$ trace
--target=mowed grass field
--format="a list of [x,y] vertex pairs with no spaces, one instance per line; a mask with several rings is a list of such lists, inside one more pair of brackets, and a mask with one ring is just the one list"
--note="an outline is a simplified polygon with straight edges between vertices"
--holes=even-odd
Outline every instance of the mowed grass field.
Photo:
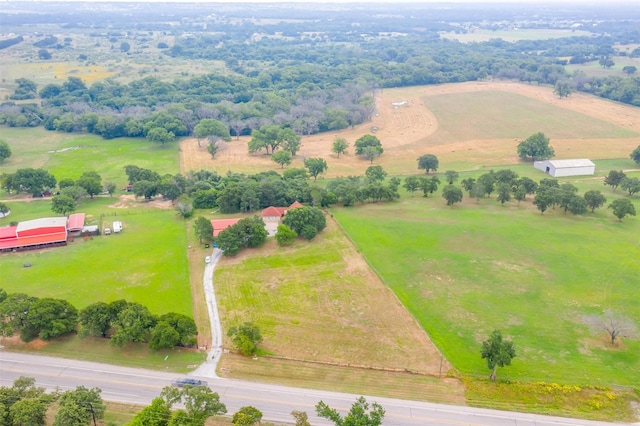
[[18,169],[27,167],[42,168],[54,175],[58,181],[62,179],[77,179],[86,171],[96,171],[102,178],[104,182],[117,182],[119,189],[127,184],[127,177],[124,171],[125,166],[131,164],[156,171],[161,174],[170,173],[175,174],[178,170],[177,142],[162,146],[143,139],[122,138],[110,140],[104,139],[97,135],[64,133],[48,131],[41,127],[35,128],[11,128],[3,127],[1,139],[9,143],[13,155],[2,163],[2,170],[10,174]]
[[[370,263],[429,334],[451,363],[463,373],[478,376],[487,375],[486,363],[479,356],[481,343],[496,328],[516,343],[517,357],[511,366],[498,372],[503,379],[545,381],[564,383],[636,386],[640,379],[640,341],[624,339],[615,347],[608,346],[606,333],[594,333],[588,330],[583,317],[609,309],[640,322],[638,278],[640,274],[639,221],[633,217],[619,223],[606,208],[580,218],[551,211],[542,215],[527,202],[520,205],[509,203],[504,208],[494,199],[481,200],[480,205],[468,200],[453,208],[446,207],[439,195],[429,199],[417,195],[402,198],[400,202],[351,208],[336,208],[331,211]],[[636,209],[640,208],[640,202],[635,198]],[[584,189],[595,184],[586,182]]]
[[[20,292],[39,297],[54,297],[68,300],[79,309],[96,302],[123,299],[144,304],[155,314],[175,312],[191,315],[191,301],[186,251],[187,244],[183,221],[178,218],[174,211],[149,208],[111,209],[106,206],[116,200],[104,198],[94,201],[85,201],[77,211],[87,212],[87,223],[99,223],[100,215],[104,213],[104,227],[110,227],[112,221],[119,220],[123,222],[123,233],[97,236],[89,239],[77,238],[65,247],[29,252],[13,253],[0,255],[0,286],[10,293]],[[25,220],[35,217],[54,216],[46,208],[50,201],[34,201],[29,203],[8,203],[13,213],[2,222]],[[30,268],[23,268],[24,263],[32,263]]]

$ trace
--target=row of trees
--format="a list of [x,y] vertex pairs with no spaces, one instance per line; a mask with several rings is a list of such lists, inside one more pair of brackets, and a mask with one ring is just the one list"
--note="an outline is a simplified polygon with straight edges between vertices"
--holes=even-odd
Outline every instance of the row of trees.
[[147,307],[139,304],[122,300],[109,303],[99,302],[88,306],[79,312],[72,304],[65,300],[50,298],[35,298],[22,293],[8,294],[0,288],[0,334],[11,335],[15,332],[19,333],[22,340],[28,342],[38,337],[46,341],[75,332],[80,328],[79,335],[109,338],[112,345],[121,346],[130,342],[148,342],[150,348],[155,350],[171,348],[175,346],[195,346],[197,331],[194,320],[182,314],[172,313],[156,316],[150,313]]

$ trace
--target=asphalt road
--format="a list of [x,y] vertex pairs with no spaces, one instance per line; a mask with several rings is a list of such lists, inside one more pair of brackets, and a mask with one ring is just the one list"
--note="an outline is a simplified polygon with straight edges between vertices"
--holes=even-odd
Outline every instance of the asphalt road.
[[[145,405],[158,395],[163,387],[170,385],[171,381],[180,376],[176,374],[108,365],[74,360],[0,351],[0,386],[10,386],[15,379],[21,376],[34,377],[38,385],[51,390],[58,388],[62,390],[74,389],[78,385],[101,388],[104,400]],[[236,412],[241,406],[250,405],[262,411],[266,421],[292,423],[291,410],[306,411],[313,425],[327,425],[332,424],[315,416],[314,405],[321,400],[345,414],[359,395],[296,388],[228,379],[203,377],[226,405],[229,414]],[[380,403],[386,410],[384,425],[393,426],[452,426],[557,426],[580,425],[589,426],[606,425],[611,423],[598,422],[484,409],[365,396],[368,401]]]

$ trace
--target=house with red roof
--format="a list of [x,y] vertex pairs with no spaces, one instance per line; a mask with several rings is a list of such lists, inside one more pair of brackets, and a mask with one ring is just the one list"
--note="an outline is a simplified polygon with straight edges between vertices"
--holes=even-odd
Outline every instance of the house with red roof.
[[287,211],[296,208],[304,207],[297,200],[288,207],[277,207],[271,206],[264,209],[261,214],[262,219],[265,224],[265,228],[268,232],[270,237],[271,236],[275,235],[278,226],[283,217],[286,215]]

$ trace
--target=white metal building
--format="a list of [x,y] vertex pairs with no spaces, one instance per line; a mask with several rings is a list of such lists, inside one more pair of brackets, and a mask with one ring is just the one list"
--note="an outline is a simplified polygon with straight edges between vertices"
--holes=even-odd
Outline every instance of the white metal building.
[[569,159],[565,160],[552,160],[534,161],[534,167],[548,174],[553,177],[576,176],[587,175],[593,175],[595,172],[595,165],[590,159]]

